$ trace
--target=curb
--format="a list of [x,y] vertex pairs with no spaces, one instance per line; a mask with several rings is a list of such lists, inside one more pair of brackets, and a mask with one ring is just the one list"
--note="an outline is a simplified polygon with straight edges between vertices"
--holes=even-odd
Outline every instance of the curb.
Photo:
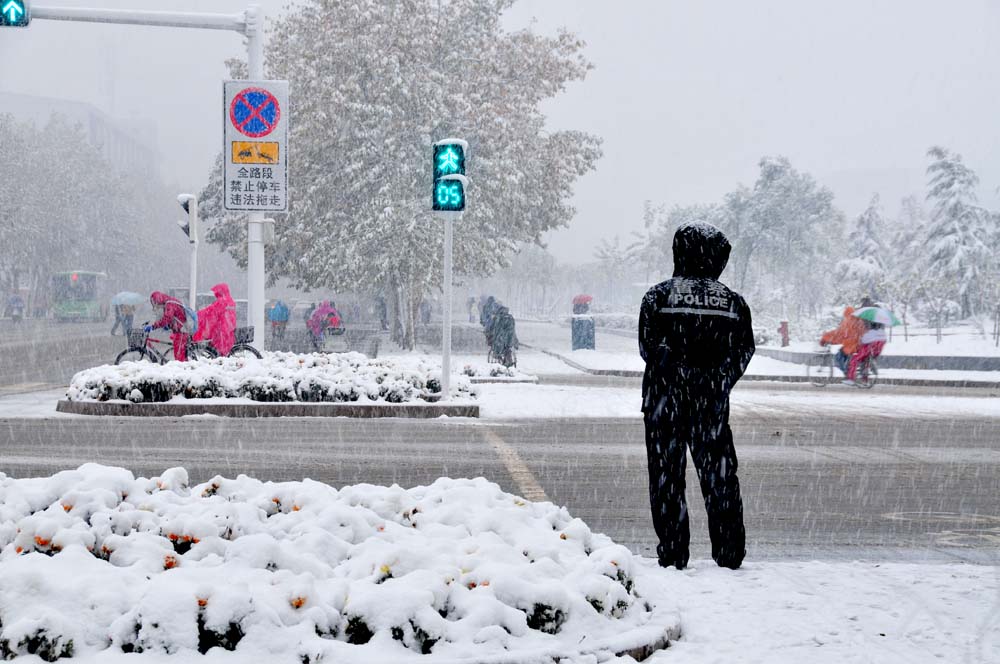
[[[999,381],[939,380],[878,377],[877,385],[920,387],[996,389],[1000,389]],[[591,369],[579,363],[569,359],[555,352],[540,348],[534,347],[534,349],[561,360],[570,367],[591,375],[630,378],[642,378],[644,372],[631,370]],[[811,379],[804,375],[778,375],[746,374],[739,380],[757,382],[806,383],[811,383]],[[829,384],[840,384],[840,379],[827,382]]]
[[479,404],[448,404],[432,403],[416,405],[406,404],[298,403],[260,403],[248,404],[204,403],[134,403],[123,401],[104,402],[72,401],[63,399],[57,403],[57,412],[82,415],[103,416],[172,417],[203,414],[239,418],[288,417],[415,418],[419,419],[436,418],[441,416],[479,418]]
[[539,381],[537,376],[532,376],[528,378],[492,377],[470,377],[469,379],[471,384],[537,384]]

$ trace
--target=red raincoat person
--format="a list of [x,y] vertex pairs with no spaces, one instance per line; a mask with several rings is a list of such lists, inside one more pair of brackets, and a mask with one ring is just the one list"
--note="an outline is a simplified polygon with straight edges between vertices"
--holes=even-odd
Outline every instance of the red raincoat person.
[[155,312],[159,309],[163,309],[160,319],[148,325],[147,329],[168,329],[171,333],[170,337],[173,343],[174,358],[180,361],[186,361],[186,348],[188,337],[182,330],[186,320],[186,314],[183,306],[179,300],[159,291],[151,293],[150,301]]
[[198,330],[194,336],[195,340],[209,340],[220,355],[227,355],[230,351],[235,342],[236,316],[236,304],[231,295],[228,285],[223,282],[212,287],[212,291],[216,298],[215,302],[198,311]]

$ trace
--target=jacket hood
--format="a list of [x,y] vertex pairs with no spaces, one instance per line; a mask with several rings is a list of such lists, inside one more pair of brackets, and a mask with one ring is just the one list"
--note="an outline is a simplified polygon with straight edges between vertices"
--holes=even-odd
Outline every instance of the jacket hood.
[[229,286],[225,283],[218,283],[210,289],[217,299],[232,301]]
[[152,305],[158,306],[162,306],[174,298],[162,292],[158,291],[154,291],[150,297],[150,301]]
[[855,309],[853,306],[846,306],[843,313],[843,317],[846,318],[850,316],[854,313]]
[[676,232],[673,239],[674,277],[681,277],[718,279],[727,265],[731,249],[731,245],[721,230],[711,224],[703,222],[693,222],[682,225]]

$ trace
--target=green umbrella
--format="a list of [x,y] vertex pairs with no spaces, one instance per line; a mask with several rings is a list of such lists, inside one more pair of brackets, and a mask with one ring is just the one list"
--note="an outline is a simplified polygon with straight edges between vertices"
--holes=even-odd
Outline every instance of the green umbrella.
[[867,307],[856,310],[852,315],[866,321],[880,324],[884,326],[894,326],[902,324],[900,320],[889,310],[881,307]]

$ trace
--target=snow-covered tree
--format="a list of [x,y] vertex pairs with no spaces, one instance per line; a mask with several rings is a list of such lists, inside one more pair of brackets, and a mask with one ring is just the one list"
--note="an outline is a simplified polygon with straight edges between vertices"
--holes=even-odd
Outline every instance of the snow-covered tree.
[[603,238],[593,253],[598,262],[598,268],[607,281],[608,289],[608,301],[613,307],[617,304],[620,297],[619,285],[623,278],[628,274],[633,263],[637,262],[642,245],[636,241],[623,245],[619,236],[615,236],[612,241]]
[[908,340],[909,313],[926,287],[928,281],[924,267],[926,249],[924,242],[926,235],[927,215],[922,205],[916,196],[907,196],[901,202],[901,206],[893,225],[886,235],[888,239],[887,262],[887,274],[885,282],[885,291],[888,302],[894,310],[898,307],[899,316],[903,324],[904,340]]
[[879,195],[875,193],[866,209],[856,220],[848,236],[846,257],[836,264],[835,273],[835,281],[837,292],[844,301],[857,302],[866,296],[876,300],[882,299],[882,293],[886,277],[886,249],[884,241],[885,225],[882,215]]
[[[287,275],[297,287],[383,291],[410,331],[422,295],[442,283],[443,227],[431,212],[431,143],[446,137],[467,138],[468,208],[455,230],[455,266],[458,274],[485,275],[502,266],[522,242],[539,243],[544,232],[567,224],[575,212],[569,201],[575,181],[593,168],[600,155],[599,139],[579,131],[549,131],[539,105],[584,76],[592,66],[582,57],[583,42],[566,31],[549,38],[527,30],[511,32],[502,27],[502,16],[515,0],[303,0],[275,23],[266,54],[268,76],[292,80],[290,139],[292,147],[290,213],[276,225],[276,241],[268,258],[271,276]],[[245,262],[245,228],[238,216],[226,217],[221,209],[221,175],[216,173],[205,194],[212,200],[204,210],[217,221],[209,236]],[[407,332],[401,342],[410,346],[413,337]]]
[[953,296],[961,303],[962,316],[968,316],[983,307],[984,286],[993,260],[989,247],[991,239],[990,214],[977,204],[976,189],[979,182],[977,175],[963,163],[961,156],[936,145],[928,150],[927,155],[932,160],[927,170],[929,177],[927,199],[932,208],[926,236],[927,258],[925,263],[927,276],[936,281],[938,294],[943,297]]

